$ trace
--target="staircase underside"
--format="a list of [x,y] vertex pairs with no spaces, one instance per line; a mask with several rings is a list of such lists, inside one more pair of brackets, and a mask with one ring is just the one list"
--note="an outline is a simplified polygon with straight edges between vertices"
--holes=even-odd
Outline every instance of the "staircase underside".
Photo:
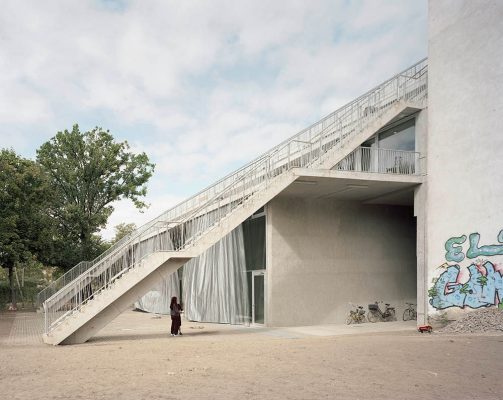
[[298,177],[293,184],[286,188],[279,196],[284,197],[294,197],[312,200],[322,200],[326,199],[344,201],[353,201],[366,204],[379,204],[412,206],[414,202],[414,188],[423,183],[424,177],[417,175],[399,175],[361,172],[352,172],[331,170],[303,169],[294,169],[294,174]]

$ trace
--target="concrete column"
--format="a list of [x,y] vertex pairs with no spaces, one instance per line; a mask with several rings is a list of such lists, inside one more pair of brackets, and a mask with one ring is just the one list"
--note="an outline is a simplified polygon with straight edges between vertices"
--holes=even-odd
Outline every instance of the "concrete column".
[[[503,240],[499,234],[503,227],[503,208],[500,203],[503,196],[503,130],[502,126],[503,114],[503,2],[499,0],[429,0],[429,88],[428,121],[428,181],[426,210],[427,220],[427,248],[428,282],[433,293],[429,310],[432,315],[448,310],[452,317],[460,312],[479,307],[495,305],[494,296],[485,297],[490,284],[485,289],[477,282],[479,271],[469,272],[468,267],[490,262],[494,265],[502,265],[503,256],[477,250],[484,245],[501,246]],[[468,290],[461,291],[461,285],[450,287],[457,283],[470,283],[471,294]],[[445,288],[460,296],[456,300],[446,295]],[[447,280],[442,279],[433,287],[432,281],[441,276]],[[476,240],[470,245],[470,234]],[[450,276],[445,275],[450,265]],[[471,246],[477,251],[468,252]],[[471,306],[466,303],[472,299]]]
[[424,109],[416,116],[415,123],[415,150],[420,153],[419,166],[420,172],[425,178],[425,183],[417,187],[414,192],[414,215],[416,218],[416,247],[417,269],[417,321],[418,325],[423,325],[427,323],[428,298],[427,296],[428,276],[428,272],[426,264],[426,255],[427,257],[426,244],[427,229],[426,220],[426,203],[427,187],[426,178],[427,164],[428,110]]

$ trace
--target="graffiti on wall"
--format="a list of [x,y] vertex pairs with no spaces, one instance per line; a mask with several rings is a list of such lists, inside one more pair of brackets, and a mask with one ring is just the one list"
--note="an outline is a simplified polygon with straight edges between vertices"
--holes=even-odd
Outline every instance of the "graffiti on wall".
[[[503,230],[501,230],[498,235],[497,239],[500,244],[496,245],[484,245],[479,247],[480,235],[479,233],[471,233],[469,236],[469,247],[466,253],[466,257],[472,259],[482,256],[488,256],[503,255]],[[465,258],[462,245],[467,239],[466,234],[459,237],[453,237],[447,240],[445,244],[446,253],[445,257],[446,261],[459,262],[463,261]]]
[[[461,307],[479,308],[497,305],[503,308],[503,265],[496,262],[495,256],[503,255],[503,230],[501,230],[497,237],[498,244],[480,245],[480,233],[471,233],[468,237],[466,253],[463,246],[467,240],[467,235],[449,238],[445,244],[445,258],[447,262],[437,268],[443,271],[438,277],[433,278],[433,286],[429,289],[430,305],[439,310],[451,307]],[[467,258],[469,266],[465,267],[460,266],[459,263]],[[452,261],[456,264],[448,264]],[[491,257],[490,260],[484,257]]]

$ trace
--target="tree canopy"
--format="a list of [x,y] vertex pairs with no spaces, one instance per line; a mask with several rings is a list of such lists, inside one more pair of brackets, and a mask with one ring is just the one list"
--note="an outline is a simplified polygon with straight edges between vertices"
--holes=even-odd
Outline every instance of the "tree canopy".
[[16,265],[34,258],[49,262],[52,255],[52,226],[50,218],[46,213],[46,209],[52,198],[52,192],[49,185],[49,181],[43,170],[34,162],[18,156],[14,151],[2,149],[0,153],[0,265],[9,270],[9,275],[11,291],[11,302],[15,304],[13,276],[13,272]]
[[116,243],[126,236],[134,232],[137,228],[136,224],[132,223],[120,223],[114,227],[115,233],[115,235],[111,242],[111,244],[115,244]]
[[52,139],[42,145],[37,152],[37,160],[47,171],[53,192],[51,205],[49,211],[57,225],[57,247],[61,249],[59,265],[68,268],[83,260],[90,260],[103,251],[103,244],[96,233],[105,226],[109,217],[114,209],[112,203],[122,199],[130,199],[139,210],[147,206],[142,200],[147,191],[146,183],[153,174],[154,167],[145,153],[134,154],[126,141],[117,143],[109,132],[97,127],[87,132],[80,132],[78,125],[74,125],[71,131],[58,132]]

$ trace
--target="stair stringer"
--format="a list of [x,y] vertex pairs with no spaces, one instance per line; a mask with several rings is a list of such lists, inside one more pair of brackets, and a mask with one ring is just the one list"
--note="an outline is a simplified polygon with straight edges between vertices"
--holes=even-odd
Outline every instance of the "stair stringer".
[[44,342],[48,344],[77,344],[86,342],[100,330],[124,311],[139,298],[148,292],[161,279],[170,275],[192,258],[198,256],[229,233],[260,208],[276,196],[298,178],[291,170],[277,177],[266,187],[262,190],[258,191],[227,216],[221,220],[219,224],[210,229],[194,242],[195,244],[181,251],[161,251],[151,254],[143,259],[140,263],[114,282],[107,290],[103,290],[95,295],[95,297],[68,316],[64,321],[48,334],[43,335]]
[[48,335],[44,334],[43,338],[45,343],[54,345],[61,344],[79,344],[85,342],[95,335],[104,327],[124,311],[130,308],[135,301],[153,288],[161,279],[166,278],[192,258],[187,254],[172,254],[175,252],[157,252],[142,260],[141,265],[131,270],[113,284],[111,288],[102,291],[87,303],[68,317]]
[[359,146],[374,135],[378,131],[389,123],[397,116],[407,108],[420,110],[425,107],[412,102],[401,100],[392,105],[387,111],[373,121],[366,127],[350,138],[341,140],[341,146],[337,147],[336,151],[328,151],[318,162],[317,169],[332,169],[335,165],[346,157]]

